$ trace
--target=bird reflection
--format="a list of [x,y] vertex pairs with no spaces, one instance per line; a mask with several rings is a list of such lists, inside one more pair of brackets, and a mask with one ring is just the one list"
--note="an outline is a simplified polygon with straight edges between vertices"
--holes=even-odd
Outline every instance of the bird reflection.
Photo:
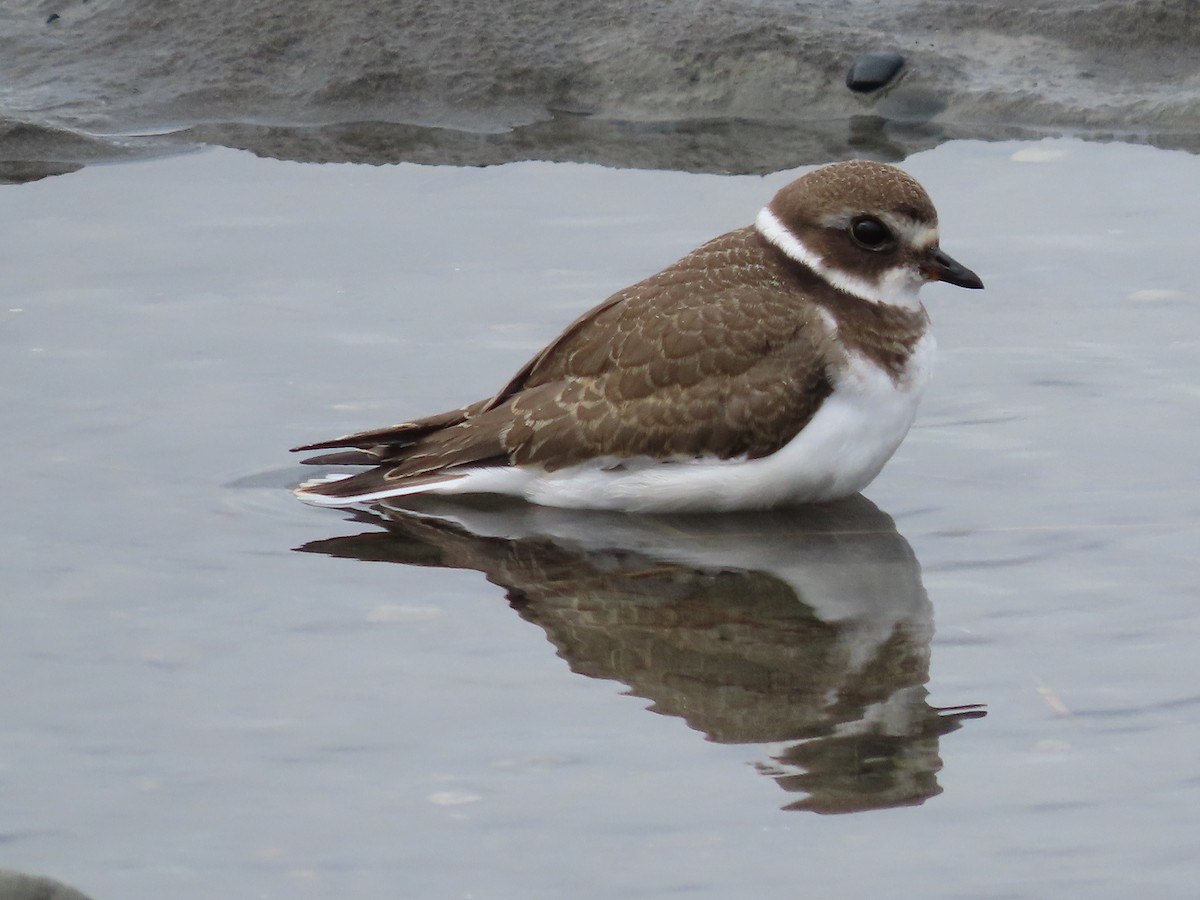
[[890,518],[862,496],[837,503],[781,512],[712,516],[646,516],[559,510],[490,498],[473,502],[423,501],[354,515],[384,530],[308,543],[299,550],[365,560],[476,570],[506,590],[511,605],[523,618],[540,626],[575,673],[624,683],[657,713],[680,717],[714,742],[773,744],[759,769],[788,793],[803,794],[784,808],[836,813],[919,804],[938,794],[939,738],[985,712],[978,704],[939,710],[926,703],[933,615],[916,558]]

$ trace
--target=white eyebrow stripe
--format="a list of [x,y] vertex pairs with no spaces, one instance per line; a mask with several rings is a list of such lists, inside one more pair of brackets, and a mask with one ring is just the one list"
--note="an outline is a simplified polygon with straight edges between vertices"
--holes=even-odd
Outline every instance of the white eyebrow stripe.
[[865,280],[831,268],[825,264],[821,257],[805,245],[789,230],[782,223],[768,207],[764,207],[756,217],[755,228],[769,242],[794,261],[806,266],[835,288],[872,303],[884,303],[884,297],[878,287]]
[[916,250],[923,250],[937,245],[939,241],[939,233],[936,225],[930,225],[918,224],[905,219],[895,220],[888,216],[888,224],[901,235],[904,244]]

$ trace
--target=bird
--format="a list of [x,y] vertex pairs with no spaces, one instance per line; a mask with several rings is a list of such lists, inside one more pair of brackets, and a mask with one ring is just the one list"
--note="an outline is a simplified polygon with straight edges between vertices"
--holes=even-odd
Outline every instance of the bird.
[[918,289],[931,280],[980,290],[981,278],[941,250],[935,206],[918,181],[898,167],[853,159],[813,169],[780,189],[750,224],[711,239],[667,268],[613,294],[570,324],[493,395],[451,411],[293,448],[294,452],[339,451],[304,461],[311,464],[370,466],[366,471],[314,478],[295,489],[299,498],[320,506],[347,507],[418,495],[502,494],[547,506],[645,513],[720,513],[826,502],[857,494],[874,479],[905,438],[931,374],[936,345]]

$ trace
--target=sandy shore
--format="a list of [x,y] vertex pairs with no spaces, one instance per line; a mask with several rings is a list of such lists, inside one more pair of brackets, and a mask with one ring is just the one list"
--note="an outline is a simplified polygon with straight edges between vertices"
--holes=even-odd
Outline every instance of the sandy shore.
[[[1072,134],[1114,136],[1192,151],[1200,146],[1200,81],[1193,48],[1200,45],[1200,12],[1183,0],[1077,0],[1051,6],[1031,0],[994,4],[856,0],[799,5],[772,0],[656,3],[445,0],[399,5],[376,0],[345,6],[308,0],[287,3],[221,1],[167,8],[152,1],[52,0],[0,11],[0,159],[10,180],[54,173],[88,161],[197,142],[246,148],[260,154],[301,160],[486,164],[525,158],[584,160],[624,166],[755,173],[853,155],[898,159],[949,139]],[[884,89],[860,95],[846,88],[846,73],[859,55],[877,51],[902,53],[906,63],[899,79]],[[150,141],[112,138],[150,132],[170,136]]]

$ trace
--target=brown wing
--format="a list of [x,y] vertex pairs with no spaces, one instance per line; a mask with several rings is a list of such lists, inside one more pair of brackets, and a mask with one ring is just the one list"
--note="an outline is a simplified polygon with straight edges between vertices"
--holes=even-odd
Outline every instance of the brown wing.
[[[710,300],[706,308],[652,320],[607,369],[596,375],[570,375],[523,389],[506,404],[513,423],[504,440],[515,464],[538,463],[551,470],[597,456],[620,458],[643,456],[670,459],[710,456],[721,458],[766,456],[774,452],[805,426],[831,389],[821,359],[818,330],[813,323],[788,319],[787,310],[734,291]],[[759,315],[747,316],[742,309],[753,302]]]
[[573,323],[557,340],[522,369],[489,406],[507,409],[512,425],[503,440],[514,464],[538,463],[552,470],[597,456],[661,458],[763,456],[774,452],[803,428],[832,389],[826,375],[828,337],[815,308],[800,295],[808,286],[748,227],[715,239],[659,274],[621,292]]
[[775,451],[803,428],[832,389],[826,376],[827,334],[794,271],[748,227],[717,238],[662,272],[611,297],[572,324],[491,399],[449,413],[300,448],[364,447],[384,464],[378,470],[318,488],[344,497],[395,481],[439,477],[458,467],[494,464],[537,464],[551,470],[596,457],[624,458],[761,457]]

